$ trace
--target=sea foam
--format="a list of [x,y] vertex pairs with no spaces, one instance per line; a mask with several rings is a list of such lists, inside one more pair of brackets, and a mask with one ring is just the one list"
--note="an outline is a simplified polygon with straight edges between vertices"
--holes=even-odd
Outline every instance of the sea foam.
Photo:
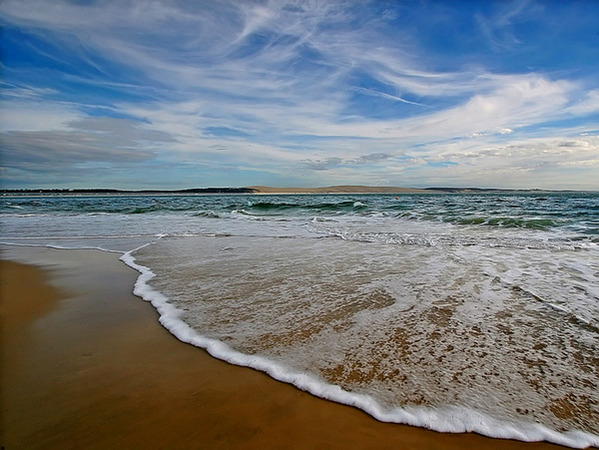
[[272,378],[289,384],[318,397],[361,409],[379,421],[417,426],[440,432],[460,433],[473,432],[494,438],[511,439],[529,442],[538,441],[545,441],[574,448],[599,447],[599,436],[579,430],[559,432],[541,424],[522,421],[515,422],[498,420],[488,415],[472,409],[458,406],[427,407],[413,406],[385,408],[369,395],[349,392],[318,377],[308,373],[295,371],[278,362],[266,357],[246,354],[235,350],[223,342],[202,335],[193,329],[181,319],[183,312],[173,305],[166,296],[147,283],[156,276],[150,268],[137,263],[132,253],[151,244],[147,244],[123,254],[120,259],[127,265],[140,273],[134,287],[134,294],[151,303],[160,315],[159,322],[179,340],[204,349],[212,356],[232,364],[246,367],[267,373]]

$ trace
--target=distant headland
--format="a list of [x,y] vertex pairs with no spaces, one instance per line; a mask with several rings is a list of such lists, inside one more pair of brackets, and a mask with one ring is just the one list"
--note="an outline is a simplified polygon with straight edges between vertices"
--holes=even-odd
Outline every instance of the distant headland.
[[260,194],[264,195],[289,194],[407,194],[430,193],[469,193],[502,192],[555,192],[538,189],[511,189],[477,188],[435,187],[423,188],[414,188],[383,186],[342,185],[334,186],[309,188],[301,187],[277,187],[261,186],[239,187],[215,187],[174,190],[145,189],[141,190],[104,189],[100,188],[84,189],[0,189],[0,195],[5,196],[66,195],[76,196],[145,195],[204,195],[227,194]]

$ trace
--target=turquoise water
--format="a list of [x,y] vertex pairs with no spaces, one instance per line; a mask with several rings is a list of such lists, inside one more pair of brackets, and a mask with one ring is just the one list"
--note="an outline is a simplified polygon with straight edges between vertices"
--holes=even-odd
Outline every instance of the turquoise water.
[[156,306],[163,324],[180,339],[208,349],[213,355],[236,364],[254,367],[320,396],[359,407],[381,420],[413,424],[443,431],[473,431],[492,436],[529,440],[543,439],[572,446],[599,445],[599,195],[595,193],[534,193],[379,195],[279,195],[59,197],[1,198],[0,207],[2,222],[0,241],[17,245],[47,245],[66,248],[95,248],[122,253],[124,261],[141,272],[135,292]]

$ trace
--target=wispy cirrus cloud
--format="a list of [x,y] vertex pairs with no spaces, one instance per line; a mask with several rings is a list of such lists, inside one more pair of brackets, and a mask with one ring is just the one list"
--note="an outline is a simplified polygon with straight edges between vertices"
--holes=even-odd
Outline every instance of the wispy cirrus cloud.
[[[551,167],[567,176],[575,165],[579,170],[571,182],[592,189],[597,183],[598,144],[594,138],[582,135],[593,131],[599,118],[599,83],[587,74],[599,64],[582,58],[593,53],[593,43],[575,40],[578,32],[559,25],[570,43],[574,42],[578,66],[571,68],[561,55],[554,63],[542,37],[542,27],[567,13],[581,19],[581,28],[591,29],[593,10],[586,5],[578,11],[541,2],[425,4],[387,4],[368,2],[225,1],[221,2],[94,2],[86,3],[4,0],[0,14],[7,25],[3,44],[7,50],[1,121],[4,166],[22,173],[35,168],[42,184],[44,169],[56,175],[61,157],[76,167],[104,164],[107,170],[131,161],[120,184],[145,182],[135,172],[171,168],[172,174],[152,178],[160,183],[241,184],[330,184],[334,182],[425,185],[434,184],[539,186]],[[560,153],[560,142],[586,142]],[[198,177],[176,177],[177,170],[198,173]]]

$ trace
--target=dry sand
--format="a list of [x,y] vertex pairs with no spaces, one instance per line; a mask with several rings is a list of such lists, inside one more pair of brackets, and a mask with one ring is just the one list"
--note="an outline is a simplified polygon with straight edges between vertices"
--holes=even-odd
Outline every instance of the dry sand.
[[42,248],[22,248],[8,247],[3,250],[3,258],[35,265],[25,265],[4,261],[0,267],[1,280],[2,354],[0,446],[6,450],[32,448],[108,448],[309,449],[479,449],[483,448],[524,450],[562,448],[554,445],[491,439],[472,434],[442,434],[418,428],[378,422],[359,410],[316,398],[250,369],[232,366],[211,357],[202,350],[179,342],[160,326],[154,308],[130,293],[138,274],[118,261],[118,255],[91,251],[65,251]]

